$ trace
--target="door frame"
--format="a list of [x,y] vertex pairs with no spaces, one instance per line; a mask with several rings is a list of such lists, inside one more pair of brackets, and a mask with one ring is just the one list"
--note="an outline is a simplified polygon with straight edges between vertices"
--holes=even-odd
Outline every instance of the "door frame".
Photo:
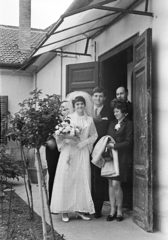
[[111,57],[113,57],[117,54],[124,50],[132,45],[133,45],[134,42],[139,35],[139,33],[137,33],[135,34],[129,38],[117,45],[108,51],[104,53],[98,57],[99,67],[99,85],[103,86],[102,82],[103,84],[102,73],[102,62],[106,60]]

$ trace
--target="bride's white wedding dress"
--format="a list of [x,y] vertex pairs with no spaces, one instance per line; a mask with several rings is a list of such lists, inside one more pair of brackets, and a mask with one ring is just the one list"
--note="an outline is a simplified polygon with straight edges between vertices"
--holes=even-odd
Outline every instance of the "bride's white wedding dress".
[[71,122],[83,129],[80,135],[80,142],[85,141],[85,146],[80,150],[75,146],[64,143],[61,137],[56,137],[58,147],[61,151],[57,167],[53,188],[51,203],[50,207],[52,213],[60,213],[79,212],[83,212],[93,214],[95,211],[94,206],[91,195],[91,179],[90,158],[90,154],[93,148],[93,144],[97,138],[97,133],[92,117],[90,117],[85,114],[84,116],[79,116],[75,111],[73,114],[67,115],[71,118]]

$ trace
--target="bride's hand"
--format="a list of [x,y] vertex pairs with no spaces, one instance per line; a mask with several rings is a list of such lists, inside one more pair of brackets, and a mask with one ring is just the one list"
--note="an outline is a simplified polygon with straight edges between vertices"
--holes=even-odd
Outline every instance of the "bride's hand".
[[64,142],[67,144],[74,146],[76,146],[78,142],[77,140],[69,139],[64,139]]
[[81,149],[87,145],[87,142],[85,141],[81,141],[83,142],[79,142],[76,146],[79,148],[77,149]]

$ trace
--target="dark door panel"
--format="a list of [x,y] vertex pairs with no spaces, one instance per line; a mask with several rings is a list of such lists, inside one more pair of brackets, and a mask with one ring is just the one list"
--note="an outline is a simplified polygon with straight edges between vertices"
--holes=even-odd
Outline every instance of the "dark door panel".
[[149,232],[153,232],[153,206],[152,183],[153,178],[152,171],[152,108],[151,104],[152,100],[151,98],[152,94],[151,91],[152,87],[151,80],[151,54],[152,30],[148,28],[142,35],[138,37],[134,44],[134,60],[133,83],[133,88],[134,124],[134,158],[133,181],[133,216],[134,222],[145,230]]
[[98,62],[88,62],[90,63],[72,64],[67,66],[67,94],[71,92],[80,90],[88,92],[90,94],[91,94],[94,87],[98,86]]

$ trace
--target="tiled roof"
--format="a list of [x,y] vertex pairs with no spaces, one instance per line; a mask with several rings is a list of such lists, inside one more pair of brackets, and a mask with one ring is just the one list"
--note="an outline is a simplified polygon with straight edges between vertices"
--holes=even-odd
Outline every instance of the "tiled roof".
[[[31,54],[29,53],[21,53],[18,46],[19,40],[19,29],[18,27],[10,26],[0,25],[0,64],[22,64],[26,58]],[[47,31],[45,30],[35,29],[31,29],[31,46],[32,52],[37,45],[44,37]]]

